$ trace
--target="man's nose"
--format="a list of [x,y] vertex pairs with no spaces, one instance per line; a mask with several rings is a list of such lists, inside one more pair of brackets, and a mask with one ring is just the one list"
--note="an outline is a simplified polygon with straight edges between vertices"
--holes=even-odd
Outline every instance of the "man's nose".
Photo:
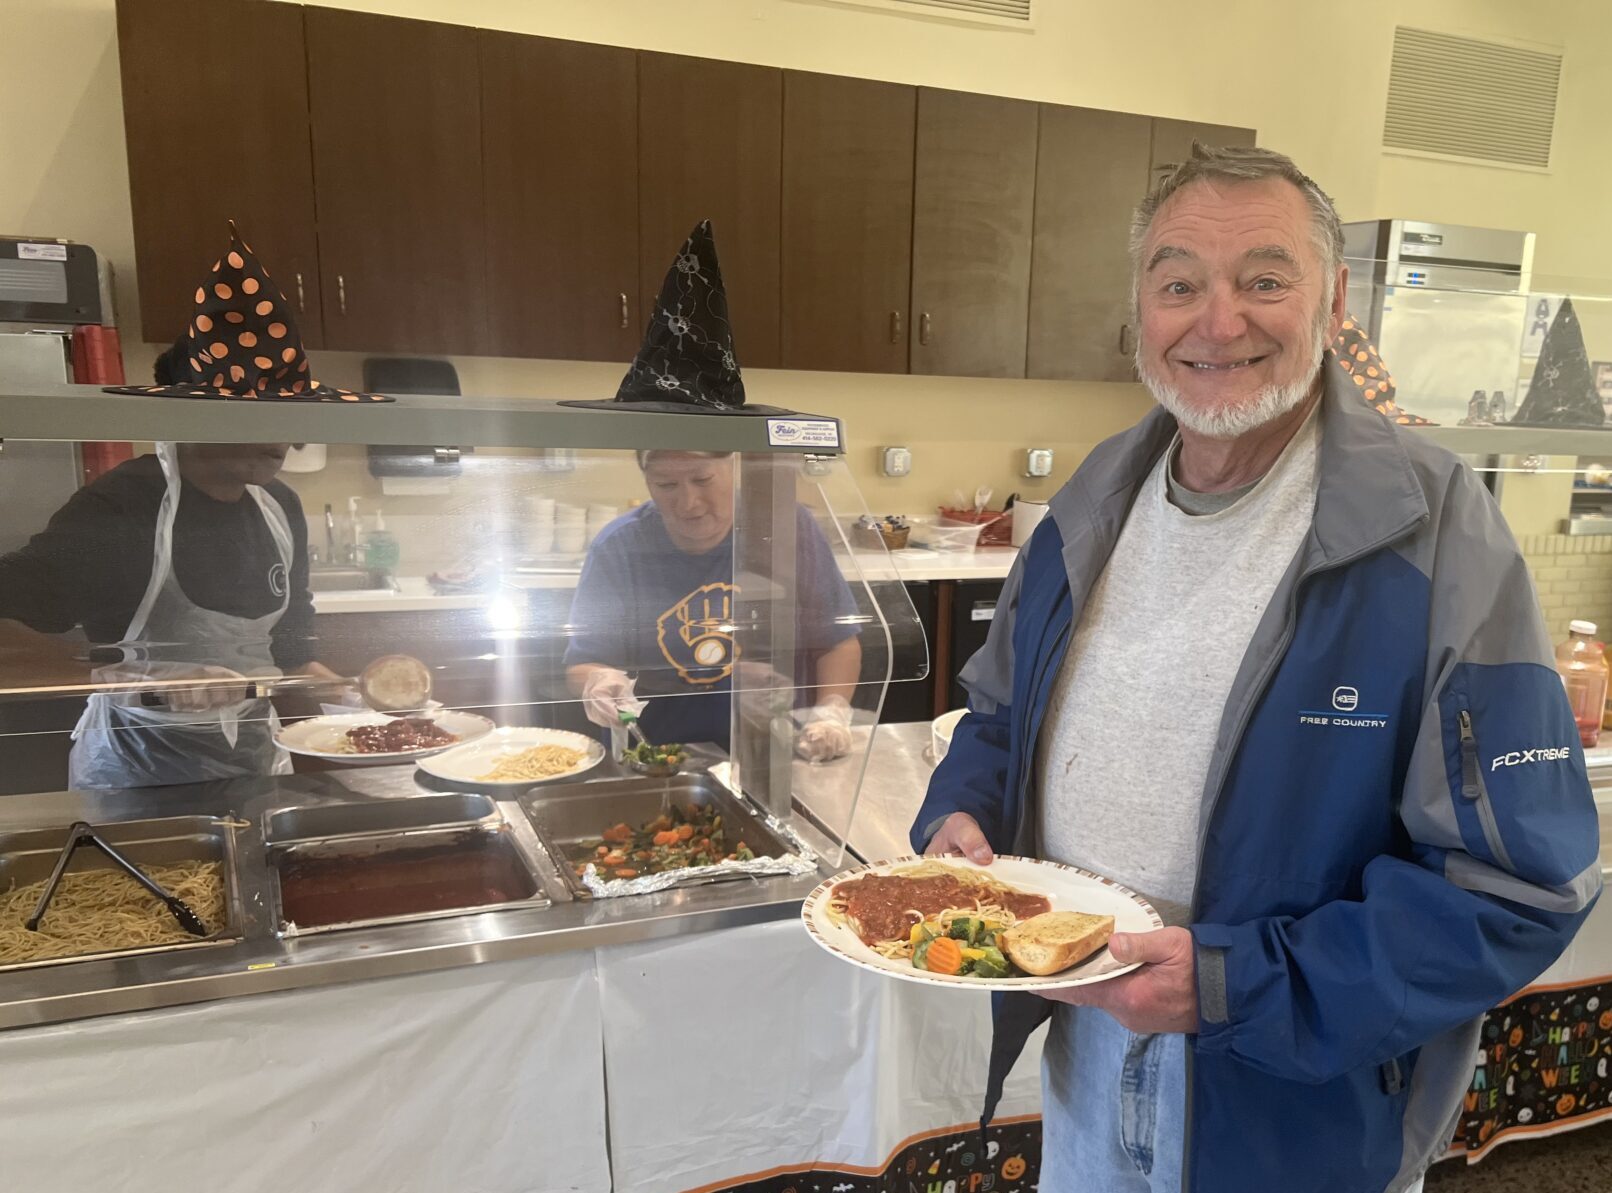
[[1210,290],[1198,321],[1197,329],[1202,338],[1212,343],[1231,343],[1243,338],[1246,334],[1248,325],[1244,309],[1242,296],[1229,286],[1216,286]]

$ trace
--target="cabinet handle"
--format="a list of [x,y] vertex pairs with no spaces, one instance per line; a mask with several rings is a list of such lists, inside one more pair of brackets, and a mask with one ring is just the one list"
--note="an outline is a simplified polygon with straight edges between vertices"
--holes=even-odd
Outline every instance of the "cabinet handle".
[[1134,334],[1129,324],[1123,324],[1120,329],[1118,350],[1122,355],[1131,356],[1135,350],[1135,343]]
[[341,274],[337,274],[339,309],[341,314],[346,315],[347,311],[344,276]]
[[299,313],[306,313],[304,282],[303,275],[300,271],[295,273],[295,279],[297,295],[297,300]]
[[919,340],[920,344],[926,346],[930,343],[931,333],[931,314],[926,311],[921,314],[920,321],[920,329]]
[[902,332],[902,318],[899,310],[891,310],[890,315],[890,344],[899,344]]
[[629,329],[629,311],[628,296],[624,291],[619,294],[620,308],[620,327],[623,329]]

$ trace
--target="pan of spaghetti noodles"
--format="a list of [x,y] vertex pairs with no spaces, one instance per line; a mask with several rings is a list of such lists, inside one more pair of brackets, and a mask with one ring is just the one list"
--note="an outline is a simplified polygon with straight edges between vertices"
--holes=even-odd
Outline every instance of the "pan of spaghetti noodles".
[[0,969],[81,961],[159,950],[205,947],[240,939],[241,916],[233,892],[233,822],[205,817],[177,817],[97,825],[100,834],[172,895],[179,897],[200,916],[210,933],[201,939],[184,932],[167,908],[93,848],[76,850],[36,932],[26,927],[66,840],[66,828],[16,831],[0,835]]
[[1160,915],[1143,897],[1105,877],[1061,863],[1001,855],[985,867],[959,857],[927,858],[913,856],[869,864],[840,873],[820,884],[802,904],[802,922],[813,939],[836,958],[890,978],[960,988],[1058,989],[1107,980],[1136,968],[1119,962],[1103,947],[1062,972],[1039,976],[1022,972],[1003,951],[1013,931],[1033,919],[1062,911],[1112,919],[1112,931],[1143,932],[1164,927]]

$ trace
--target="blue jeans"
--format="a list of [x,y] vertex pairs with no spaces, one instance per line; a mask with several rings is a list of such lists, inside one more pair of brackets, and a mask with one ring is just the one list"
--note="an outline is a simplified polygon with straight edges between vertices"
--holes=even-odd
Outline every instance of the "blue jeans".
[[1059,1005],[1051,1022],[1043,1060],[1043,1158],[1040,1188],[1048,1193],[1176,1193],[1181,1188],[1185,1109],[1185,1037],[1179,1034],[1136,1036],[1100,1010]]
[[[1179,1193],[1182,1180],[1186,1094],[1185,1035],[1134,1035],[1103,1011],[1060,1004],[1055,1010],[1043,1056],[1043,1157],[1039,1189],[1048,1193]],[[1419,1180],[1406,1193],[1421,1193]]]

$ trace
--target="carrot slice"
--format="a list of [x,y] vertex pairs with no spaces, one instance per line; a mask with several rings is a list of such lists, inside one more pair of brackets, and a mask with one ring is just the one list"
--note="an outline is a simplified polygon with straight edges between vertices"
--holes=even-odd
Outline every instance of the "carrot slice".
[[962,950],[959,942],[949,937],[939,937],[930,942],[925,960],[928,970],[935,973],[953,975],[960,973],[963,962]]

